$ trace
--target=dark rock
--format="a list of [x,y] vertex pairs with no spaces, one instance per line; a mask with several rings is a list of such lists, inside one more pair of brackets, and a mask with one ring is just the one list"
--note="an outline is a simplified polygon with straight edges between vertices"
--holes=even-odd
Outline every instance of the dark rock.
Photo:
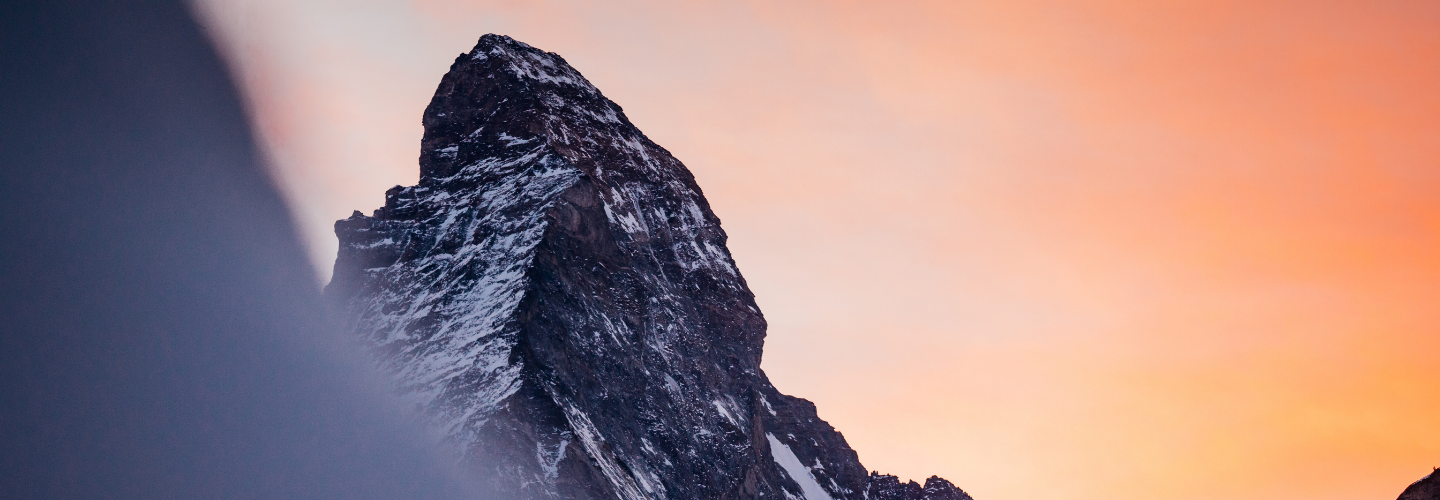
[[1403,491],[1397,500],[1440,500],[1440,474],[1436,474],[1440,469],[1438,468],[1430,474],[1412,484]]
[[923,491],[923,498],[929,500],[973,500],[972,497],[945,479],[933,475],[926,480]]
[[911,481],[902,484],[897,477],[892,475],[882,475],[877,472],[871,472],[865,498],[875,498],[891,500],[910,500],[919,499],[924,493],[923,489],[918,483]]
[[937,476],[932,476],[927,479],[923,487],[914,481],[900,483],[898,477],[891,475],[883,475],[876,472],[871,473],[865,498],[891,500],[974,500],[969,495],[948,481]]
[[[839,432],[818,417],[812,403],[778,393],[759,368],[766,323],[726,247],[726,236],[688,169],[630,123],[620,109],[559,57],[503,36],[485,35],[473,50],[456,58],[424,115],[419,185],[388,190],[385,205],[368,217],[358,213],[335,224],[341,247],[328,295],[349,311],[355,331],[371,345],[402,386],[489,483],[490,495],[513,498],[678,499],[804,498],[860,499],[877,488]],[[869,495],[870,499],[970,498],[943,480],[931,478],[917,496]]]

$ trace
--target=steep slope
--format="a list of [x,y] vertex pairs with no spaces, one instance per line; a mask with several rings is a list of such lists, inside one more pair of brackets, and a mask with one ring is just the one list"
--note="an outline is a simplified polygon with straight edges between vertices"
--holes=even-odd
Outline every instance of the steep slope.
[[1440,500],[1440,468],[1436,470],[1412,484],[1404,490],[1397,500]]
[[841,435],[818,417],[811,402],[779,394],[759,368],[766,324],[725,245],[727,238],[687,168],[629,123],[622,111],[559,57],[502,36],[485,35],[472,51],[457,57],[425,112],[419,185],[388,190],[384,208],[336,222],[341,248],[328,294],[352,315],[355,331],[367,340],[403,387],[490,482],[488,495],[519,498],[672,499],[746,498],[871,499],[970,498],[939,477],[907,488],[892,476],[868,475]]

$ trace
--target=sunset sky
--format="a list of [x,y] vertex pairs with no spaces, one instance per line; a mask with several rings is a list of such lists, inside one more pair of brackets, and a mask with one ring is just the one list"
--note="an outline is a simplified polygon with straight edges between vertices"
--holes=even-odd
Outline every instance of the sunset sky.
[[198,6],[235,68],[323,283],[335,256],[334,220],[381,206],[386,188],[417,182],[421,113],[452,60],[485,33],[502,33],[562,56],[623,109],[637,126],[691,168],[730,237],[729,246],[770,324],[763,367],[780,391],[813,400],[870,469],[919,480],[938,473],[982,500],[1387,500],[1440,464],[1440,5],[1421,1],[991,1],[815,2],[200,0]]

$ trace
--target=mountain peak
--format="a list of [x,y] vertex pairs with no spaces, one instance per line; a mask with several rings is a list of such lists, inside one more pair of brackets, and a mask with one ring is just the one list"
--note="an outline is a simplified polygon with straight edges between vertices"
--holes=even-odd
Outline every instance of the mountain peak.
[[510,36],[492,33],[488,33],[480,37],[475,48],[468,54],[474,57],[478,57],[494,48],[501,46],[514,49],[538,51],[556,57],[560,57],[553,53],[541,51],[523,42],[516,40]]
[[644,138],[628,121],[621,108],[607,98],[559,55],[543,51],[505,36],[484,35],[471,52],[458,56],[440,83],[421,120],[425,130],[420,159],[422,181],[454,175],[459,167],[491,156],[491,150],[478,146],[515,143],[537,140],[564,152],[574,152],[586,149],[582,142],[605,139],[590,132],[604,130],[608,136],[617,131],[632,143]]
[[559,57],[503,36],[485,35],[471,53],[461,55],[446,73],[424,115],[420,185],[393,188],[373,216],[356,215],[335,224],[341,249],[327,294],[352,314],[354,331],[372,347],[388,370],[489,485],[479,497],[628,499],[771,498],[903,500],[969,498],[939,478],[911,488],[874,488],[896,482],[893,476],[869,475],[841,435],[819,418],[812,403],[777,392],[759,367],[766,323],[726,247],[727,236],[686,166],[635,128],[621,110]]
[[574,86],[583,88],[593,92],[595,88],[576,71],[558,54],[541,50],[507,36],[492,34],[488,34],[481,37],[474,48],[469,52],[460,56],[457,61],[467,57],[475,61],[485,61],[494,60],[506,63],[505,69],[516,76],[549,84]]

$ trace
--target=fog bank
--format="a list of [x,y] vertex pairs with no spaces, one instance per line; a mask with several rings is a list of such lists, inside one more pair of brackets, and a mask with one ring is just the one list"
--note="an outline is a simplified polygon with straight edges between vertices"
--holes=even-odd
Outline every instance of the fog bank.
[[223,64],[180,2],[5,2],[0,10],[0,367],[0,498],[346,498],[461,498],[465,486],[449,461],[385,394],[372,370],[352,357],[325,320],[321,298],[284,206],[260,164],[242,106]]

